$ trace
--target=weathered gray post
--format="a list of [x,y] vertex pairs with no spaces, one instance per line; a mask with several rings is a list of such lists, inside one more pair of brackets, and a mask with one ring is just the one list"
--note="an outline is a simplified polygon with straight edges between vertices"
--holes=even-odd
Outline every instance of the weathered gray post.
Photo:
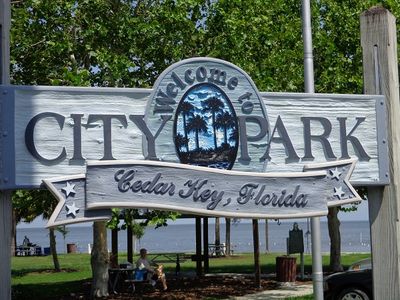
[[[0,239],[1,243],[0,250],[0,299],[11,299],[11,243],[12,221],[11,191],[0,191]],[[6,0],[1,0],[0,5],[0,34],[1,38],[0,57],[0,84],[9,84],[9,41],[10,19],[10,1]],[[7,133],[2,131],[2,121],[0,118],[0,145],[3,143]],[[5,181],[7,180],[6,176],[3,174],[1,164],[0,167],[0,180]],[[3,154],[0,150],[0,162]],[[0,111],[1,109],[1,102],[0,104]]]
[[361,15],[361,42],[363,50],[363,62],[364,86],[366,94],[382,94],[386,96],[386,100],[388,116],[388,137],[391,184],[383,188],[379,187],[368,189],[369,205],[369,215],[371,231],[371,242],[373,265],[374,299],[400,299],[400,266],[399,259],[400,239],[399,218],[400,192],[399,188],[400,182],[400,132],[399,121],[400,111],[397,49],[396,26],[396,19],[389,11],[381,7],[373,7]]

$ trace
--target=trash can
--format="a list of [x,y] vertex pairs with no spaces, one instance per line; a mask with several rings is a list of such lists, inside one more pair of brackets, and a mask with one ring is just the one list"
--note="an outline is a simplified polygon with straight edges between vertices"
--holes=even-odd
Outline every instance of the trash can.
[[76,244],[67,244],[67,253],[75,253],[77,252],[77,248]]
[[51,254],[50,247],[44,247],[43,250],[43,255],[50,255]]
[[276,257],[276,267],[277,281],[280,282],[295,282],[296,280],[296,270],[297,266],[296,263],[296,257],[284,256],[278,256],[280,257]]

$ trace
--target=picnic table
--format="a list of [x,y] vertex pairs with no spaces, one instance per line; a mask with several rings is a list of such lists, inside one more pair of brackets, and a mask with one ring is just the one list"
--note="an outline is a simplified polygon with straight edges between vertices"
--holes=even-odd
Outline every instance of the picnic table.
[[119,268],[110,268],[108,269],[109,275],[109,286],[110,290],[114,293],[117,293],[117,289],[119,289],[121,284],[121,281],[124,280],[124,281],[128,280],[133,277],[133,272],[136,270],[132,268],[121,267],[117,267]]
[[182,252],[173,252],[171,253],[148,253],[147,256],[150,262],[151,263],[157,265],[165,263],[175,263],[176,265],[175,271],[176,275],[178,275],[180,271],[180,263],[182,263],[189,259],[191,259],[192,255]]
[[15,250],[15,255],[18,256],[38,256],[42,255],[42,248],[39,246],[34,245],[30,246],[26,246],[22,245],[21,246],[17,246]]

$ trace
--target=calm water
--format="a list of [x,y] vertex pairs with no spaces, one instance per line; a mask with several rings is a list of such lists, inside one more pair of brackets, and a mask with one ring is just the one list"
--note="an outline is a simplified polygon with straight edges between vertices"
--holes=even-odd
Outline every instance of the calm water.
[[[156,229],[152,228],[148,228],[144,236],[136,245],[137,250],[143,247],[148,249],[152,252],[195,252],[195,228],[194,224],[172,224],[165,227]],[[370,252],[370,234],[368,221],[354,221],[350,222],[342,221],[341,226],[342,248],[342,252]],[[62,234],[57,232],[57,250],[61,253],[65,252],[66,244],[71,243],[76,244],[79,252],[88,252],[88,244],[92,243],[92,226],[80,226],[82,227],[74,226],[66,227],[69,231],[64,239]],[[231,243],[235,252],[253,252],[252,233],[252,224],[243,221],[231,226]],[[279,224],[274,221],[269,221],[269,249],[273,252],[286,252],[286,239],[294,222],[287,222]],[[17,244],[21,245],[25,235],[28,236],[31,242],[44,247],[49,247],[49,242],[48,231],[43,228],[17,228]],[[327,223],[321,221],[322,241],[322,252],[329,252],[329,239]],[[299,227],[303,230],[304,236],[305,251],[310,253],[311,245],[311,235],[307,233],[307,222],[299,222]],[[259,221],[261,249],[265,250],[265,221]],[[126,251],[126,231],[119,232],[119,248],[122,252]],[[209,239],[210,243],[214,243],[214,224],[209,224]],[[221,221],[221,242],[225,242],[225,224]],[[109,231],[108,240],[109,248],[111,249],[110,243],[111,239]]]

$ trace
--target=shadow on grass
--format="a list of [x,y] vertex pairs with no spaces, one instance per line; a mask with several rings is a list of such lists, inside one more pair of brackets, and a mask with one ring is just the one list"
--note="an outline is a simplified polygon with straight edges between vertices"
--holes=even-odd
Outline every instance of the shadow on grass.
[[28,268],[24,269],[12,270],[11,273],[12,277],[21,277],[25,276],[29,274],[41,274],[62,273],[67,273],[78,272],[78,270],[76,269],[72,269],[68,268],[66,269],[62,269],[59,271],[54,270],[56,269],[40,268]]
[[[209,269],[210,273],[226,273],[249,274],[254,274],[254,265],[248,265],[238,264],[214,266],[210,264]],[[271,263],[272,264],[262,264],[261,269],[261,274],[267,274],[276,273],[276,265]],[[304,270],[306,274],[312,274],[312,265],[306,264],[305,263]],[[182,266],[180,271],[194,271],[194,268]],[[331,273],[328,266],[323,266],[323,273]],[[301,271],[299,263],[297,263],[297,273],[299,274]],[[346,270],[346,265],[345,268]]]
[[84,292],[88,290],[90,285],[90,280],[84,280],[74,281],[68,282],[46,283],[24,284],[12,285],[12,300],[33,299],[42,299],[46,300],[61,299],[69,299],[68,296],[72,293],[80,293]]

